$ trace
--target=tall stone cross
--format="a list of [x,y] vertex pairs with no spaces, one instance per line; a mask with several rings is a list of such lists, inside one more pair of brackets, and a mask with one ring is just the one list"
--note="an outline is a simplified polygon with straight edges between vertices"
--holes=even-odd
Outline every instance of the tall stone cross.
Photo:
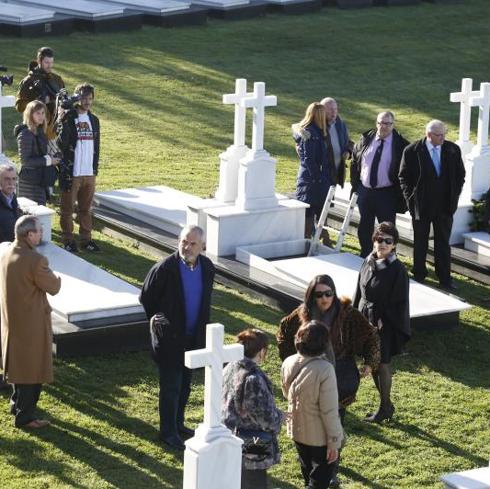
[[215,323],[217,324],[207,324],[206,337],[206,349],[189,351],[185,353],[185,363],[186,367],[193,369],[205,367],[204,424],[205,427],[210,428],[216,427],[221,425],[221,410],[223,377],[222,372],[224,363],[242,359],[244,355],[243,345],[238,344],[223,346],[224,338],[224,325]]
[[479,107],[479,116],[477,140],[477,148],[480,153],[486,152],[490,150],[488,146],[489,128],[490,106],[490,83],[480,83],[480,91],[476,97],[471,97],[470,102],[473,105]]
[[2,128],[2,109],[4,108],[11,107],[15,106],[15,97],[13,96],[3,96],[2,93],[2,87],[0,82],[0,155],[2,155],[3,154],[2,149],[3,135]]
[[245,108],[253,108],[252,150],[254,152],[263,150],[264,134],[264,129],[265,107],[277,105],[277,96],[265,96],[265,82],[255,82],[253,95],[249,97],[245,97],[241,102],[241,106]]
[[246,120],[246,108],[240,105],[243,98],[254,95],[251,93],[247,93],[247,79],[236,79],[235,86],[235,93],[231,94],[223,94],[223,104],[235,104],[234,133],[234,146],[245,146]]
[[459,137],[457,142],[462,149],[463,155],[468,153],[471,149],[472,145],[470,138],[471,112],[472,107],[471,98],[480,96],[480,91],[473,91],[472,88],[473,81],[470,77],[462,79],[461,92],[455,92],[450,94],[450,101],[453,102],[460,103]]

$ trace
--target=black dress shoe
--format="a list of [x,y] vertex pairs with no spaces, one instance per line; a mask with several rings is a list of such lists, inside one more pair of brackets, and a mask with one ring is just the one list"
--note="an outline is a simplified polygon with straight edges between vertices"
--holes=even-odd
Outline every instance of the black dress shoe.
[[182,440],[179,436],[175,435],[171,436],[165,437],[160,437],[160,440],[167,446],[172,449],[179,451],[183,451],[185,450],[185,446]]
[[445,283],[440,282],[440,286],[441,288],[450,292],[456,292],[458,289],[458,287],[453,280],[448,281],[450,282],[443,282]]
[[187,436],[192,437],[195,435],[195,430],[185,426],[186,425],[182,425],[178,427],[179,434]]

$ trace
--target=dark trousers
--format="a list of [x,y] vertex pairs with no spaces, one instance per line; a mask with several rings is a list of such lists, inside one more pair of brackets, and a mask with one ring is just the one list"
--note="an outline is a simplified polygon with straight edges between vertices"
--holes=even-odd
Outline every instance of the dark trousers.
[[40,396],[42,384],[13,384],[13,393],[10,400],[11,408],[11,412],[15,417],[15,426],[20,427],[29,423],[37,418],[35,413],[36,406]]
[[414,235],[413,264],[413,273],[416,280],[423,280],[427,275],[426,258],[428,246],[430,227],[432,222],[434,233],[434,248],[435,272],[441,284],[448,284],[450,281],[450,262],[451,254],[449,242],[453,221],[453,216],[440,215],[433,218],[423,218],[419,220],[412,220]]
[[252,470],[245,469],[242,464],[241,485],[241,489],[267,489],[267,474],[266,469]]
[[159,366],[159,383],[160,387],[159,396],[160,434],[160,438],[165,438],[178,435],[178,427],[184,424],[184,412],[190,394],[192,374],[192,371],[183,365],[173,366]]
[[375,218],[380,223],[384,221],[395,223],[396,217],[397,196],[395,187],[389,187],[378,189],[365,188],[361,183],[358,188],[358,198],[357,202],[360,215],[360,220],[358,230],[358,236],[361,249],[361,257],[366,258],[373,250],[372,236],[374,229]]
[[330,483],[334,469],[334,464],[328,464],[326,459],[327,455],[327,446],[320,447],[308,446],[295,441],[296,448],[298,453],[302,473],[305,483],[305,487],[308,489],[327,489]]

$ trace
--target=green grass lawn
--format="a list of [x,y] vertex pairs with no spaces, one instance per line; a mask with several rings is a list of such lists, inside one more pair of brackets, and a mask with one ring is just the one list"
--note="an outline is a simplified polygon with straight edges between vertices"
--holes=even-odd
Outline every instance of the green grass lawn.
[[[450,138],[455,139],[460,106],[449,103],[449,92],[459,90],[461,77],[474,77],[475,85],[489,80],[490,30],[488,26],[490,3],[486,0],[468,0],[461,4],[448,7],[423,3],[416,7],[382,8],[347,11],[323,9],[321,13],[295,17],[271,15],[266,18],[240,22],[210,21],[208,26],[166,30],[147,27],[138,32],[98,35],[75,34],[51,40],[0,38],[1,63],[7,64],[18,80],[36,48],[47,43],[55,49],[57,69],[71,89],[80,81],[92,81],[97,87],[95,112],[100,116],[103,134],[99,189],[162,184],[206,197],[217,186],[219,155],[232,141],[232,108],[221,104],[221,94],[233,91],[235,77],[266,82],[267,92],[278,96],[278,107],[267,109],[265,147],[278,161],[277,188],[281,191],[292,191],[297,167],[289,126],[300,119],[308,103],[328,95],[336,96],[354,139],[372,125],[377,112],[388,107],[397,113],[399,130],[410,139],[421,137],[424,123],[437,116],[450,124]],[[341,476],[348,489],[437,488],[441,473],[487,465],[490,457],[490,335],[489,288],[457,276],[461,295],[475,307],[462,314],[461,327],[449,332],[415,332],[406,356],[397,358],[393,397],[397,408],[395,421],[385,427],[365,425],[361,418],[376,405],[376,391],[369,380],[363,382],[358,398],[347,416],[348,445],[344,451]],[[157,441],[157,372],[146,352],[56,361],[56,381],[43,392],[40,405],[53,422],[53,427],[34,434],[13,429],[4,393],[0,413],[0,488],[181,488],[182,458],[164,451]],[[218,286],[214,295],[212,320],[225,323],[228,341],[245,326],[256,326],[274,335],[282,313],[243,294]],[[104,253],[95,257],[81,255],[138,286],[156,259],[115,240],[96,234]],[[301,487],[299,467],[291,441],[282,434],[283,463],[271,470],[272,488],[291,489]],[[197,374],[188,414],[190,425],[202,420],[202,375]],[[279,389],[279,359],[273,342],[265,369],[273,380],[279,404],[285,408]],[[4,128],[12,127],[19,117],[13,110],[5,110]],[[15,141],[8,135],[8,155],[14,156]],[[357,243],[350,238],[346,248],[355,251]]]

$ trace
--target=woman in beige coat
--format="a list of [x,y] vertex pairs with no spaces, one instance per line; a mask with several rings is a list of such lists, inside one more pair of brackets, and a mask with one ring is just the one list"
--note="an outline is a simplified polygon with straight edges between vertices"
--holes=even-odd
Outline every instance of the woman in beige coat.
[[335,370],[324,354],[328,343],[328,330],[320,321],[312,321],[300,327],[296,334],[295,343],[297,354],[288,357],[282,364],[281,375],[283,395],[288,399],[288,410],[291,414],[288,423],[288,434],[295,442],[306,488],[326,489],[329,485],[343,437],[343,432],[338,412],[338,397]]

